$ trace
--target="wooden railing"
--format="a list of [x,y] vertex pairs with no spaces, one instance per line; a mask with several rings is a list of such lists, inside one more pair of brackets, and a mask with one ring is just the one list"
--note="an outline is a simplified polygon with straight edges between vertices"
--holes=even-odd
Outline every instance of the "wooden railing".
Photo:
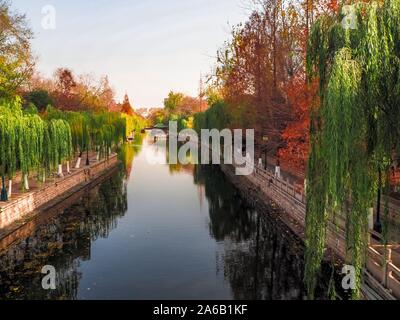
[[384,245],[382,244],[383,240],[382,235],[370,229],[371,238],[367,253],[367,260],[366,258],[367,269],[376,280],[395,297],[400,298],[400,244]]
[[[400,300],[400,245],[382,245],[382,238],[381,234],[377,233],[373,230],[369,230],[370,238],[376,240],[371,240],[367,250],[366,269],[373,277],[381,288],[378,288],[384,290],[388,297],[393,296]],[[301,206],[305,207],[306,203],[306,197],[302,190],[298,190],[294,185],[286,181],[275,176],[273,172],[257,166],[251,163],[247,163],[247,165],[254,166],[253,176],[264,186],[270,184],[295,202],[298,202]],[[340,221],[338,227],[341,228],[345,227],[345,222]]]

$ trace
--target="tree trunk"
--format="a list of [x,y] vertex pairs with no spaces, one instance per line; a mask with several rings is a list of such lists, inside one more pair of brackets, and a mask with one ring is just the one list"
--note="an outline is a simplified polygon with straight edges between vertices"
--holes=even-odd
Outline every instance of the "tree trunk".
[[12,179],[9,179],[9,184],[8,195],[9,199],[12,195],[12,186],[13,182]]
[[3,174],[2,178],[2,182],[1,195],[0,200],[6,202],[4,201],[8,201],[8,197],[7,190],[5,184],[5,178]]
[[277,54],[277,6],[275,5],[273,13],[273,86],[276,91],[277,85],[277,58],[276,60]]
[[24,186],[25,190],[30,190],[29,185],[28,174],[25,174],[24,177]]
[[383,232],[382,231],[381,216],[381,202],[382,184],[382,172],[380,168],[379,167],[378,174],[378,187],[377,204],[377,208],[376,221],[374,226],[374,230],[379,233]]
[[67,168],[67,174],[71,174],[70,167],[70,163],[68,160],[66,164]]
[[90,165],[89,154],[89,149],[87,149],[86,154],[86,166],[89,166]]
[[63,178],[64,177],[63,172],[62,164],[59,164],[58,167],[58,177]]
[[79,169],[80,167],[81,162],[82,158],[82,152],[80,152],[80,153],[77,160],[76,164],[75,169]]

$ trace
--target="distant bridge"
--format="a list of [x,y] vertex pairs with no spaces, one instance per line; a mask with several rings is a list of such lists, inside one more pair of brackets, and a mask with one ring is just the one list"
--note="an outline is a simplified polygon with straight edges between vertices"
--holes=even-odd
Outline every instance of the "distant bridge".
[[150,127],[145,128],[141,131],[144,133],[145,131],[154,130],[161,130],[165,132],[168,132],[169,130],[169,126],[167,125],[161,124],[157,124],[157,125]]

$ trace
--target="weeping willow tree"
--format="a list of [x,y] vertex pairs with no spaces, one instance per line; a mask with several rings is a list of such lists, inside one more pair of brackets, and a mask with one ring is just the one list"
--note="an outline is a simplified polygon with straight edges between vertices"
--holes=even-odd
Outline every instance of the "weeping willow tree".
[[91,141],[95,150],[97,151],[100,157],[107,159],[113,147],[123,142],[126,138],[126,119],[122,117],[119,113],[99,113],[92,116],[90,123],[90,127]]
[[18,128],[18,154],[19,168],[22,174],[23,179],[23,183],[22,185],[24,189],[29,189],[28,178],[32,172],[40,170],[42,155],[43,154],[44,142],[45,122],[37,115],[29,115],[21,117],[20,121],[20,125]]
[[76,168],[80,168],[81,160],[84,152],[88,152],[91,144],[90,138],[91,140],[90,130],[91,116],[89,113],[73,112],[64,112],[53,107],[49,106],[46,110],[45,117],[48,121],[55,120],[62,120],[69,124],[72,143],[72,149],[74,154],[78,154],[78,159],[76,163]]
[[[108,158],[113,148],[121,144],[126,138],[128,125],[130,130],[135,127],[137,131],[143,123],[117,113],[104,112],[100,113],[78,112],[64,112],[52,107],[47,108],[46,112],[40,116],[35,112],[22,110],[21,99],[17,98],[0,101],[0,162],[1,186],[1,200],[6,201],[11,190],[12,180],[18,170],[22,176],[21,180],[23,189],[29,189],[28,177],[35,173],[44,183],[46,175],[53,172],[58,166],[58,175],[63,177],[62,164],[67,161],[67,169],[69,173],[69,161],[73,154],[79,153],[77,165],[79,167],[83,152],[87,152],[87,166],[89,162],[89,151],[96,151],[99,158]],[[8,193],[5,184],[6,176],[10,181]]]
[[136,115],[128,115],[123,113],[121,116],[126,122],[126,130],[125,134],[127,138],[133,134],[140,133],[142,129],[146,127],[146,120]]
[[[313,296],[326,246],[326,234],[329,221],[335,223],[338,217],[345,218],[347,260],[356,268],[357,284],[352,296],[359,299],[368,238],[368,209],[374,206],[378,190],[389,187],[389,167],[399,152],[400,94],[400,0],[390,0],[382,2],[353,3],[354,17],[350,29],[343,25],[343,15],[320,17],[313,27],[310,36],[307,58],[307,68],[310,79],[317,77],[320,82],[319,96],[311,110],[311,149],[308,171],[306,228],[305,280],[310,298]],[[382,172],[385,179],[380,179]]]
[[19,122],[18,115],[21,116],[22,114],[18,108],[19,101],[17,99],[13,100],[1,100],[0,103],[0,162],[1,178],[2,180],[0,201],[8,201],[8,196],[5,184],[5,177],[7,176],[10,180],[15,176],[17,169],[18,132]]
[[109,155],[113,147],[126,139],[127,125],[127,118],[119,113],[109,112],[92,113],[90,112],[64,112],[52,107],[47,107],[45,118],[49,120],[61,119],[66,121],[70,125],[71,132],[73,151],[79,154],[77,164],[77,168],[79,168],[81,158],[85,151],[87,154],[87,165],[89,161],[88,155],[90,151],[96,151],[99,158],[107,158]]
[[81,153],[86,150],[89,145],[89,140],[90,136],[88,132],[89,128],[89,119],[90,117],[86,114],[78,112],[64,112],[53,107],[49,106],[46,110],[46,112],[44,116],[48,121],[52,120],[56,120],[60,119],[65,121],[69,124],[71,133],[72,146],[74,153]]
[[[69,160],[72,155],[72,138],[71,129],[69,125],[65,120],[59,119],[54,119],[47,122],[46,142],[45,140],[46,149],[44,153],[44,157],[43,162],[47,171],[53,171],[61,166],[63,162]],[[58,174],[62,176],[62,171],[59,170]]]
[[[0,101],[0,164],[2,180],[2,193],[1,200],[6,201],[11,190],[12,184],[12,180],[18,170],[21,174],[21,180],[22,188],[26,190],[29,189],[28,177],[34,173],[45,176],[46,172],[52,171],[64,161],[70,158],[72,151],[72,138],[70,126],[65,120],[55,120],[45,121],[39,115],[32,113],[26,113],[22,111],[20,98]],[[10,182],[8,192],[5,186],[5,177],[8,177]]]
[[25,189],[29,188],[26,182],[28,175],[33,171],[39,169],[41,162],[41,155],[43,152],[43,143],[45,124],[38,115],[22,113],[21,102],[19,98],[8,100],[2,100],[0,103],[1,114],[0,121],[0,158],[2,174],[2,199],[6,201],[8,197],[4,182],[6,175],[11,181],[15,175],[16,171],[20,170],[24,179],[24,185]]

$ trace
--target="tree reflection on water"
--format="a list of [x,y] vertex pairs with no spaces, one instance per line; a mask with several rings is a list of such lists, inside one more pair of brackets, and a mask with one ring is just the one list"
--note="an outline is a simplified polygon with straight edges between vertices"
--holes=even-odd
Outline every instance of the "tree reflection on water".
[[[91,248],[97,239],[108,238],[111,231],[116,228],[120,218],[125,216],[128,209],[127,186],[135,154],[140,151],[126,145],[119,155],[124,164],[123,167],[99,185],[82,191],[80,200],[63,205],[68,209],[55,208],[53,213],[23,227],[27,229],[12,245],[0,253],[0,299],[76,299],[82,296],[80,290],[80,282],[84,282],[82,262],[92,260]],[[300,299],[304,298],[303,275],[304,266],[303,255],[303,244],[275,217],[279,214],[274,208],[270,208],[270,212],[259,212],[247,203],[240,193],[226,178],[218,166],[204,165],[175,165],[168,168],[171,177],[181,174],[186,175],[193,175],[193,181],[199,190],[200,204],[207,202],[208,230],[204,230],[203,224],[199,227],[213,243],[217,242],[216,257],[216,266],[212,260],[211,265],[222,278],[221,288],[228,284],[228,296],[237,299]],[[53,291],[42,290],[41,282],[43,276],[40,272],[44,265],[53,265],[57,272],[57,289]],[[138,254],[134,259],[149,259],[153,262],[159,262],[158,258],[144,251],[136,250]],[[138,188],[147,175],[137,175],[138,180],[129,185]],[[110,265],[116,270],[120,267],[121,261],[112,261]],[[180,181],[187,181],[190,185],[184,184],[182,188],[193,187],[190,177]],[[199,276],[189,268],[186,272],[194,279]],[[100,298],[106,296],[106,288],[97,292]],[[135,274],[128,270],[126,276],[140,276],[140,272]],[[131,247],[142,248],[135,239]],[[168,243],[168,236],[165,240],[165,250],[171,249]],[[177,201],[181,200],[179,190],[175,190]],[[153,228],[153,236],[157,239],[157,228]],[[119,242],[113,242],[107,246],[116,246]],[[143,244],[147,249],[152,243]],[[5,247],[0,240],[0,248]],[[152,273],[146,275],[151,279]],[[96,269],[96,263],[91,267]]]
[[[28,238],[18,241],[5,251],[0,253],[0,299],[76,299],[81,274],[77,271],[81,261],[89,260],[91,256],[91,242],[99,238],[107,238],[112,229],[117,228],[117,219],[125,214],[127,207],[127,195],[123,172],[118,170],[113,176],[95,188],[84,190],[81,200],[67,209],[55,213],[51,221],[35,227],[31,234]],[[42,289],[41,281],[43,276],[40,272],[44,265],[54,266],[57,271],[57,289],[47,291]]]
[[205,185],[205,194],[209,203],[210,232],[217,241],[221,242],[224,248],[223,256],[219,260],[220,265],[218,269],[223,270],[226,279],[230,282],[235,299],[300,299],[304,298],[303,275],[303,246],[288,230],[277,221],[268,216],[265,212],[258,212],[253,208],[240,196],[238,191],[232,184],[228,182],[219,168],[215,166],[196,166],[194,177],[196,184]]

